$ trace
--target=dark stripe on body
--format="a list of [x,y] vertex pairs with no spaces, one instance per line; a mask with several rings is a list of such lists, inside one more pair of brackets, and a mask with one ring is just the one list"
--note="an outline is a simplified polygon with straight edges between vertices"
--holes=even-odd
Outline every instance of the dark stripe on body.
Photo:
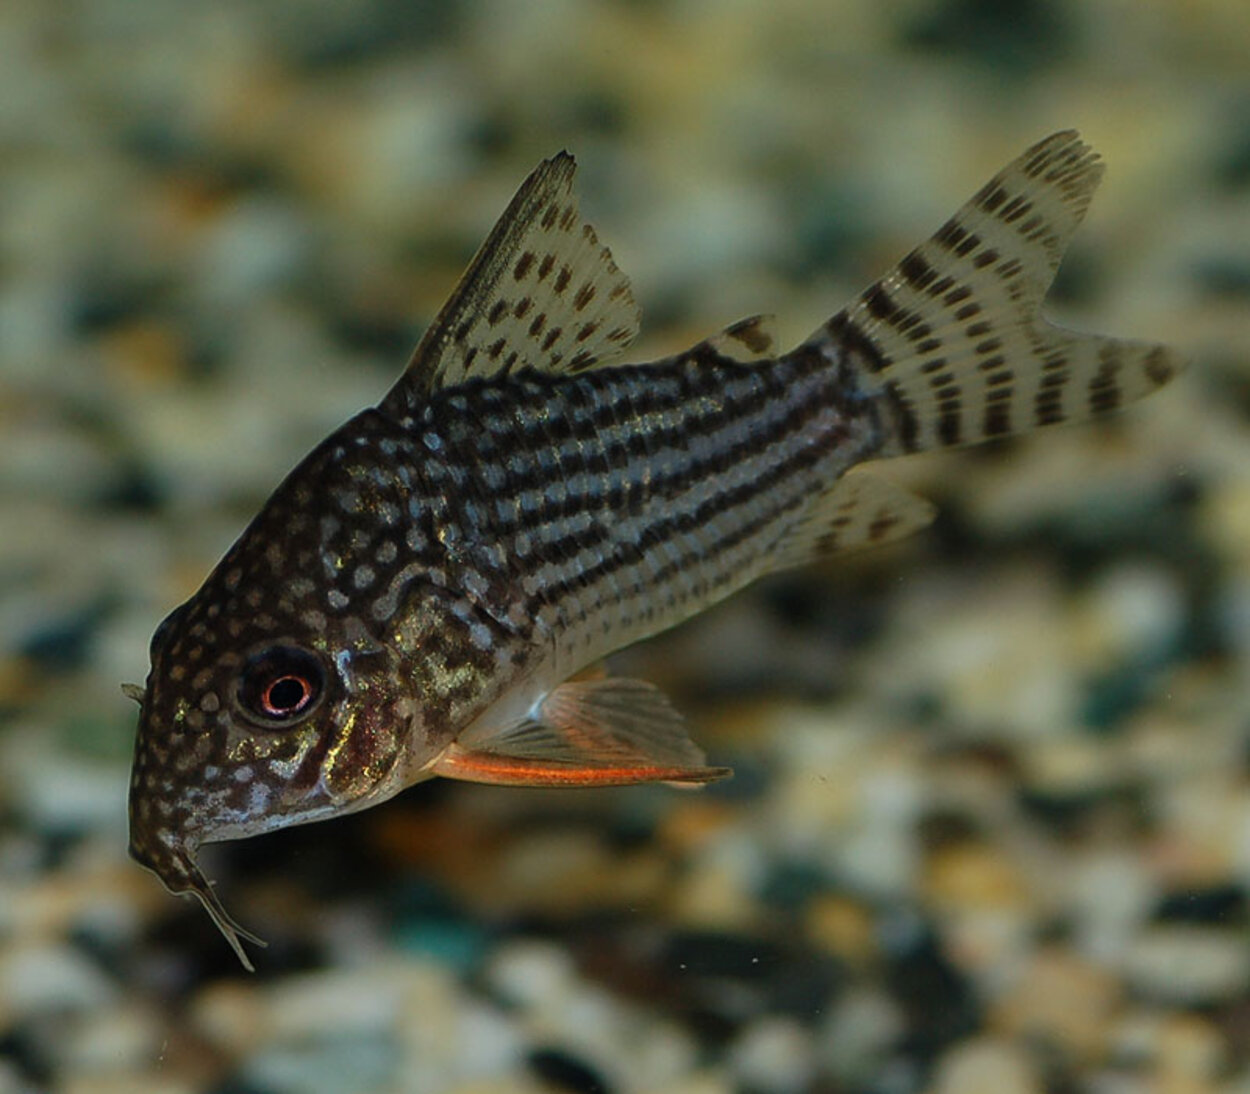
[[[757,365],[693,363],[682,357],[646,366],[600,369],[570,379],[523,373],[509,380],[475,381],[453,390],[464,400],[460,428],[449,428],[447,458],[468,468],[466,488],[491,511],[490,543],[465,544],[464,564],[496,544],[503,547],[525,614],[550,605],[581,614],[576,598],[590,588],[598,592],[590,611],[603,609],[628,622],[637,608],[648,618],[656,614],[655,603],[675,604],[737,579],[743,558],[733,559],[734,571],[717,569],[716,560],[757,536],[762,554],[785,528],[780,526],[765,540],[770,525],[799,508],[820,484],[833,478],[877,441],[873,406],[837,388],[831,364],[815,352]],[[521,578],[551,566],[548,583],[528,598],[518,588]],[[435,428],[449,420],[450,408],[436,396],[422,416]],[[697,533],[730,516],[741,509],[741,521],[701,542]],[[689,589],[674,588],[684,570],[692,575]],[[500,515],[495,503],[501,496],[514,502]],[[454,517],[455,501],[443,510]],[[528,536],[529,552],[518,550]]]

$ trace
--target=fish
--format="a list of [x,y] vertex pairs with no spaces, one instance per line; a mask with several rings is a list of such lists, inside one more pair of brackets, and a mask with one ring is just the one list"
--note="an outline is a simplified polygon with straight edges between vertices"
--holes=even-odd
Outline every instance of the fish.
[[996,439],[1107,413],[1168,383],[1184,365],[1170,347],[1069,331],[1043,319],[1041,304],[1103,172],[1102,160],[1073,130],[1044,138],[1002,169],[928,239],[792,350],[777,350],[769,316],[748,317],[676,355],[634,364],[619,360],[641,325],[630,283],[577,208],[574,158],[564,151],[541,163],[521,186],[385,397],[335,430],[289,473],[193,596],[163,619],[152,637],[147,682],[124,690],[141,705],[129,793],[129,853],[174,892],[198,899],[246,968],[254,968],[243,943],[264,944],[232,919],[196,862],[201,845],[355,813],[433,776],[514,786],[704,785],[731,773],[707,762],[671,701],[653,684],[595,670],[609,654],[680,623],[766,574],[906,536],[932,521],[933,505],[858,464]]

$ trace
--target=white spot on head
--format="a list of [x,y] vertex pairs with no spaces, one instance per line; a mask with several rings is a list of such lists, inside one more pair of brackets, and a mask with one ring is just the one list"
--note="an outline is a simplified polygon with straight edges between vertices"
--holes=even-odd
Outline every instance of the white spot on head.
[[300,758],[296,756],[289,759],[270,759],[267,765],[271,774],[275,777],[282,780],[288,780],[293,777],[300,763]]
[[254,815],[258,815],[268,810],[271,794],[270,789],[262,782],[256,782],[251,787],[249,794],[249,812]]

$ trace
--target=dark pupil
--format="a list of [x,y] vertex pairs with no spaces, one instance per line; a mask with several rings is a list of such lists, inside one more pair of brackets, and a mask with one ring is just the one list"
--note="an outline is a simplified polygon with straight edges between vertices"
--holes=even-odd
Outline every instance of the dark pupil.
[[302,679],[294,676],[284,676],[271,683],[264,696],[265,705],[271,712],[283,714],[291,712],[301,706],[311,691],[308,683]]
[[244,710],[257,719],[262,726],[275,728],[301,718],[312,712],[323,693],[325,685],[325,673],[319,658],[311,652],[294,646],[275,646],[256,654],[245,667],[239,681],[238,700]]

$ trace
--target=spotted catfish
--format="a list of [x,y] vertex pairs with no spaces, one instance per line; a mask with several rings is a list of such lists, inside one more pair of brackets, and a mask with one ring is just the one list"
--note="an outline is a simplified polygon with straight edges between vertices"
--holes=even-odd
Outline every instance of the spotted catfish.
[[576,209],[573,158],[563,153],[541,164],[524,183],[387,396],[333,433],[291,472],[195,595],[157,628],[146,687],[128,689],[142,706],[130,793],[131,854],[176,893],[194,893],[247,965],[241,938],[258,941],[232,921],[195,863],[199,845],[359,811],[431,776],[523,786],[597,786],[659,781],[700,785],[729,773],[707,765],[667,697],[649,683],[585,672],[609,653],[682,621],[765,574],[821,556],[887,541],[927,524],[932,507],[884,479],[850,469],[864,461],[996,438],[1107,412],[1168,382],[1180,365],[1166,348],[1063,331],[1043,321],[1039,306],[1103,170],[1074,132],[1044,139],[999,173],[935,234],[795,349],[778,354],[764,317],[743,320],[681,354],[641,364],[614,363],[640,325],[628,282]]

